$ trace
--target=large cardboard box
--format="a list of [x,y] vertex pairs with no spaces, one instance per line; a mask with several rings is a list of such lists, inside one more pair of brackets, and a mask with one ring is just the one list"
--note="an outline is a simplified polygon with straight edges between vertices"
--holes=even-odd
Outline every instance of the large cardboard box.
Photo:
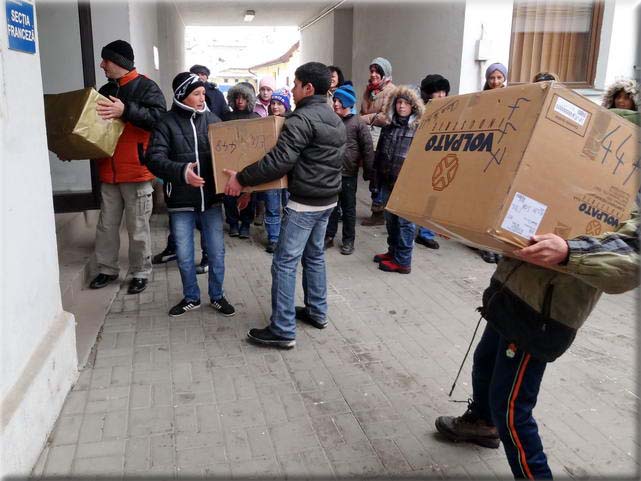
[[117,119],[104,120],[96,112],[97,100],[108,100],[91,87],[79,90],[58,94],[48,94],[44,96],[45,116],[47,134],[48,148],[62,159],[75,160],[111,157],[115,150],[118,141],[124,129],[124,123]]
[[[229,177],[222,170],[227,169],[239,171],[264,157],[276,144],[280,132],[284,123],[284,117],[269,116],[265,118],[214,123],[209,126],[209,139],[211,147],[214,174],[217,193],[223,193]],[[253,187],[247,187],[242,190],[245,192],[262,191],[287,187],[287,177],[285,176],[280,179]]]
[[544,82],[440,99],[429,102],[387,206],[389,211],[469,245],[511,255],[514,249],[530,245],[532,235],[552,232],[566,239],[584,234],[595,235],[615,229],[619,223],[629,218],[639,186],[640,155],[638,127],[557,83]]

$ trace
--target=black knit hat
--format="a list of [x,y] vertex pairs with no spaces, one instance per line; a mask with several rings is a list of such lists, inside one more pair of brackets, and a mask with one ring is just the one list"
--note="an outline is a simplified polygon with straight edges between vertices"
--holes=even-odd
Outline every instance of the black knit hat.
[[450,85],[448,80],[442,76],[438,74],[432,74],[426,76],[421,82],[420,88],[422,95],[429,98],[431,94],[440,91],[445,91],[448,95],[450,91]]
[[205,85],[196,74],[188,72],[181,72],[172,80],[172,88],[174,92],[174,98],[180,102],[181,102],[194,90],[199,87],[204,87]]
[[209,77],[211,72],[210,71],[207,67],[203,65],[196,64],[191,67],[189,71],[194,74],[204,74],[208,77]]
[[102,49],[101,56],[104,60],[109,60],[123,68],[129,71],[134,70],[134,55],[132,47],[128,42],[121,40],[117,40],[108,44]]

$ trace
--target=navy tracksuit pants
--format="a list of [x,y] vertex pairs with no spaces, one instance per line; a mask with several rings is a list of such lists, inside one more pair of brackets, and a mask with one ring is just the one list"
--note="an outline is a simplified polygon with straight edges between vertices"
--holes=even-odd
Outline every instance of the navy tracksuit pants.
[[535,407],[540,386],[547,363],[534,358],[529,354],[508,343],[498,332],[488,324],[475,351],[472,371],[473,393],[472,409],[484,420],[496,426],[515,479],[551,479],[552,476],[532,412]]

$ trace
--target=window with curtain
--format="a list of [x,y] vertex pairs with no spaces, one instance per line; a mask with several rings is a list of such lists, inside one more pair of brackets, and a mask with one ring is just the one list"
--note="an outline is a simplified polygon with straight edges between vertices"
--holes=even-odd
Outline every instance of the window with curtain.
[[570,1],[566,2],[517,0],[514,4],[510,53],[510,67],[508,76],[510,83],[529,83],[537,73],[544,71],[556,73],[561,81],[574,88],[593,87],[603,11],[603,2]]

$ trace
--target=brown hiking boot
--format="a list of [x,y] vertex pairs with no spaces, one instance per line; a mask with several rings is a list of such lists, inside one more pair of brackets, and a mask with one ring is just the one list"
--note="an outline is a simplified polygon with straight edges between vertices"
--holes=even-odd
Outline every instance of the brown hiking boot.
[[373,226],[384,225],[385,223],[384,214],[381,210],[381,212],[372,212],[371,217],[362,220],[361,225],[364,226]]
[[500,444],[500,439],[496,427],[479,418],[469,407],[465,414],[459,417],[443,416],[438,417],[435,422],[436,430],[450,440],[456,442],[469,442],[477,444],[484,447],[496,449]]

